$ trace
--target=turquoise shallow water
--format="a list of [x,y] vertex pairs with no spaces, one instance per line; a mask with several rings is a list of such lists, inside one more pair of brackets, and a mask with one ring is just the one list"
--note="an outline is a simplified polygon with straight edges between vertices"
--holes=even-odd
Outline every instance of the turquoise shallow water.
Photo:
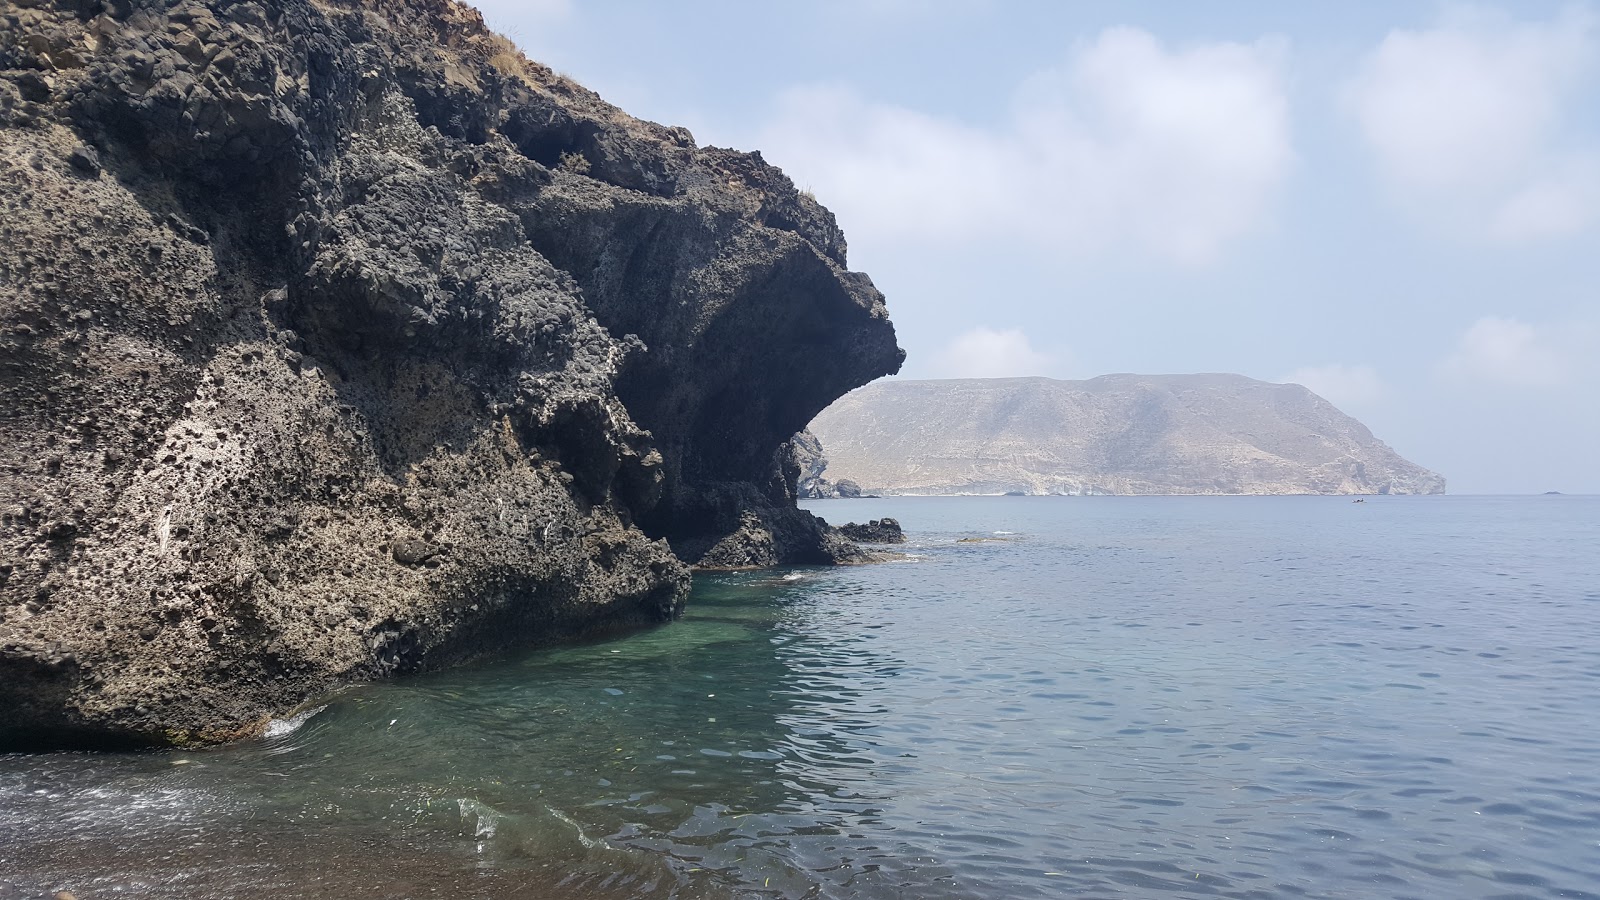
[[701,578],[683,622],[608,642],[350,690],[264,740],[204,753],[0,756],[0,898],[69,889],[80,896],[948,897],[1600,897],[1600,498],[1395,498],[919,498],[814,503],[832,521],[895,515],[912,536],[904,562]]

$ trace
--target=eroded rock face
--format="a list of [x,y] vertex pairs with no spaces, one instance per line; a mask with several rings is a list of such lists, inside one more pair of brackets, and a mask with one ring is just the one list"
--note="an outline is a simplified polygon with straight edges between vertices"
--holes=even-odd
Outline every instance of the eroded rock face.
[[838,527],[838,531],[847,539],[865,543],[896,544],[905,543],[904,532],[897,520],[889,517],[871,520],[863,524],[849,523]]
[[757,155],[697,147],[687,132],[635,120],[517,53],[470,9],[445,1],[35,2],[0,5],[0,454],[0,729],[0,741],[201,743],[246,734],[313,693],[345,681],[442,665],[498,649],[668,619],[682,607],[690,563],[755,565],[848,558],[855,549],[797,510],[776,450],[811,417],[848,389],[898,368],[901,357],[879,293],[845,266],[845,240],[830,216]]
[[796,496],[805,499],[830,499],[838,496],[836,488],[832,481],[824,477],[828,462],[818,439],[808,430],[803,430],[793,436],[782,452],[795,472]]

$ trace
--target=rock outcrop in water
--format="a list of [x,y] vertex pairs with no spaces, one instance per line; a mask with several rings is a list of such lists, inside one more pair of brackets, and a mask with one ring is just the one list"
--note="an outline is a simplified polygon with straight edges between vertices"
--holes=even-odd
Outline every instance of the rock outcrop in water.
[[682,606],[690,564],[745,565],[848,559],[858,550],[793,504],[793,479],[777,448],[836,396],[899,367],[901,356],[879,292],[846,266],[846,241],[831,215],[757,155],[697,146],[687,131],[636,120],[518,53],[470,8],[445,0],[29,0],[0,5],[0,274],[0,741],[201,743],[247,734],[311,694],[346,681],[443,665],[497,649],[669,618]]
[[865,543],[898,544],[906,542],[902,527],[895,518],[886,517],[873,520],[863,524],[849,523],[837,527],[839,532],[848,539]]
[[862,497],[861,488],[849,478],[834,482],[822,476],[829,465],[819,441],[809,430],[803,430],[793,437],[786,452],[789,457],[789,464],[796,468],[798,473],[795,477],[795,490],[798,498],[809,499],[848,499]]
[[826,456],[828,476],[858,481],[865,491],[888,494],[1443,494],[1445,479],[1400,457],[1360,423],[1302,386],[1265,383],[1233,374],[1158,376],[1110,375],[1083,381],[1025,378],[879,382],[851,393],[820,414],[810,426]]
[[819,442],[809,430],[803,430],[792,437],[787,447],[787,451],[797,472],[796,479],[796,493],[799,498],[818,499],[835,497],[836,493],[832,482],[823,477],[827,462]]

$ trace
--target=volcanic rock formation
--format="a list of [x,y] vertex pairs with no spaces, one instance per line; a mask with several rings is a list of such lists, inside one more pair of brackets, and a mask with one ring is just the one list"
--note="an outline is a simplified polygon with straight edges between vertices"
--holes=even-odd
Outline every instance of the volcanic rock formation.
[[811,423],[830,477],[858,481],[865,492],[892,494],[1443,494],[1445,479],[1400,457],[1360,423],[1302,386],[1265,383],[1235,374],[1164,375],[1110,375],[1083,381],[1024,378],[878,382],[848,394]]
[[839,532],[848,539],[865,543],[898,544],[905,542],[904,532],[897,520],[889,517],[875,519],[863,524],[849,523],[838,526]]
[[850,559],[856,548],[795,506],[786,439],[843,392],[898,368],[901,356],[880,295],[864,275],[846,271],[846,241],[831,215],[757,154],[698,147],[688,132],[633,119],[489,33],[475,10],[446,0],[8,0],[0,11],[0,437],[0,743],[191,743],[241,736],[316,692],[350,680],[440,666],[495,650],[669,618],[682,607],[690,563],[719,566]]
[[862,495],[859,486],[845,478],[836,483],[822,476],[829,464],[818,439],[808,430],[804,430],[794,436],[788,446],[789,464],[796,468],[798,473],[795,478],[795,491],[798,498],[817,499],[858,498]]

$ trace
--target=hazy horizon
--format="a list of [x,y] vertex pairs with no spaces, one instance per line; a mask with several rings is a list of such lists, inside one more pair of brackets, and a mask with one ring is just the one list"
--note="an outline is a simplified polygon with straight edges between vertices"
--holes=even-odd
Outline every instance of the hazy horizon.
[[1600,493],[1600,121],[1600,10],[1592,3],[1360,3],[1318,8],[1239,1],[1202,8],[1157,2],[1066,4],[965,0],[774,3],[761,8],[710,0],[672,4],[493,0],[478,6],[528,52],[638,117],[689,127],[700,143],[759,151],[836,213],[850,243],[850,263],[882,288],[908,357],[904,378],[1035,375],[1076,380],[1105,373],[1224,372],[1305,385],[1363,423],[1406,458],[1448,477],[1452,493]]

